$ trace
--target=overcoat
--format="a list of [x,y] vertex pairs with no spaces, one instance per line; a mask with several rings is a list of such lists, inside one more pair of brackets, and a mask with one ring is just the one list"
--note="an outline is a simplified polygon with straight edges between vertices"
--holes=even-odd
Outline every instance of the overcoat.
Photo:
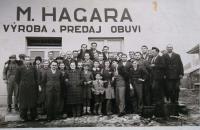
[[171,57],[170,58],[169,54],[167,54],[163,55],[164,60],[166,65],[166,69],[165,74],[166,72],[166,78],[169,79],[179,79],[179,75],[183,75],[184,74],[183,71],[183,65],[181,60],[180,55],[177,54],[173,52]]
[[16,82],[19,86],[19,104],[21,109],[28,108],[32,108],[36,107],[37,101],[38,92],[37,79],[37,73],[36,69],[32,66],[28,67],[28,68],[23,65],[22,66],[18,68],[16,74],[15,78]]
[[75,104],[82,104],[82,86],[81,88],[83,77],[81,71],[77,70],[68,70],[70,71],[66,71],[64,78],[65,80],[68,79],[68,81],[64,83],[66,83],[66,90],[67,90],[65,94],[66,104],[72,105]]

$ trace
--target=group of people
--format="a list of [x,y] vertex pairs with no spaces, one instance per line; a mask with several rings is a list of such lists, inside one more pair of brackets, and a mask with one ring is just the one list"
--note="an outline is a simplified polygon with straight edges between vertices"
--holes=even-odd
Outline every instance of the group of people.
[[14,92],[14,106],[15,110],[20,112],[20,117],[25,120],[35,120],[38,114],[46,114],[49,121],[66,116],[67,117],[73,116],[74,117],[91,114],[98,115],[103,115],[118,114],[119,117],[130,113],[141,114],[145,106],[154,106],[154,116],[163,116],[163,107],[166,102],[174,104],[178,104],[180,80],[183,76],[183,65],[180,57],[177,53],[173,52],[173,46],[169,44],[164,51],[161,52],[157,47],[153,47],[150,49],[144,45],[141,47],[141,51],[136,52],[130,51],[129,54],[129,60],[127,55],[121,52],[117,53],[117,57],[110,54],[108,46],[104,46],[102,52],[97,50],[97,43],[91,43],[91,48],[87,49],[87,44],[82,44],[80,50],[71,52],[62,53],[56,58],[53,57],[53,52],[48,53],[49,60],[44,60],[39,56],[35,57],[35,60],[32,64],[30,57],[23,54],[19,55],[19,60],[16,60],[16,55],[11,55],[5,64],[3,76],[7,84],[8,95],[7,100],[9,113],[12,109],[12,96]]

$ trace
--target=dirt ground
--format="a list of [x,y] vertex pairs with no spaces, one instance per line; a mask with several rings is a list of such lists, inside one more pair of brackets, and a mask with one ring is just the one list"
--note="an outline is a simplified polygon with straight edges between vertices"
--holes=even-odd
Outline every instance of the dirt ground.
[[185,89],[181,89],[180,95],[180,99],[179,103],[186,105],[187,111],[188,109],[188,114],[181,114],[177,117],[178,116],[172,116],[168,119],[166,120],[159,118],[152,118],[154,119],[144,118],[140,117],[139,115],[133,114],[126,115],[122,117],[118,117],[117,115],[105,116],[84,116],[77,118],[68,118],[60,120],[56,120],[51,122],[47,122],[42,119],[46,118],[41,116],[39,121],[30,122],[26,122],[26,123],[18,121],[19,122],[4,122],[4,117],[6,113],[6,108],[4,107],[0,107],[0,127],[3,128],[14,128],[19,127],[17,128],[38,127],[117,127],[144,126],[199,126],[200,124],[200,95],[199,91]]

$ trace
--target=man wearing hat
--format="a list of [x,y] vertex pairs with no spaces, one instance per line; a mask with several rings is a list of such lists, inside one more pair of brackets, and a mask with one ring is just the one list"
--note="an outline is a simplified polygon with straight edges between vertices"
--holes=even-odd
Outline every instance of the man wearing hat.
[[16,55],[12,55],[9,57],[9,61],[5,63],[4,69],[3,72],[3,80],[6,82],[7,86],[7,98],[8,112],[11,112],[12,106],[11,108],[12,102],[12,97],[14,91],[14,102],[15,106],[14,106],[16,111],[18,111],[18,87],[15,81],[16,69],[17,71],[18,65],[16,61]]
[[24,64],[24,62],[26,55],[24,54],[19,54],[18,58],[19,56],[19,60],[17,60],[18,65],[20,66]]

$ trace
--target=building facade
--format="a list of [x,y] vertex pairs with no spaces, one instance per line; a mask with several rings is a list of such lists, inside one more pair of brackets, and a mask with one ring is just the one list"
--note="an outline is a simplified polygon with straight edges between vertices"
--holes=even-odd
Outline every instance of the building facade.
[[[95,41],[98,45],[97,49],[101,50],[104,45],[110,46],[110,51],[119,51],[127,53],[129,51],[140,51],[140,46],[145,45],[151,47],[156,46],[162,50],[170,43],[174,45],[175,51],[181,54],[183,60],[185,64],[189,57],[184,53],[200,39],[198,33],[200,29],[199,23],[200,17],[198,4],[200,4],[198,0],[187,1],[187,0],[178,1],[170,0],[167,1],[163,0],[83,0],[33,0],[0,0],[0,41],[1,45],[0,52],[1,57],[0,64],[0,72],[2,75],[4,64],[12,53],[17,55],[23,53],[30,56],[33,60],[34,57],[39,55],[46,60],[48,51],[53,51],[55,56],[62,52],[78,50],[83,43],[88,44],[88,48],[90,48],[90,43]],[[6,86],[1,77],[0,79],[0,104],[6,104]]]

